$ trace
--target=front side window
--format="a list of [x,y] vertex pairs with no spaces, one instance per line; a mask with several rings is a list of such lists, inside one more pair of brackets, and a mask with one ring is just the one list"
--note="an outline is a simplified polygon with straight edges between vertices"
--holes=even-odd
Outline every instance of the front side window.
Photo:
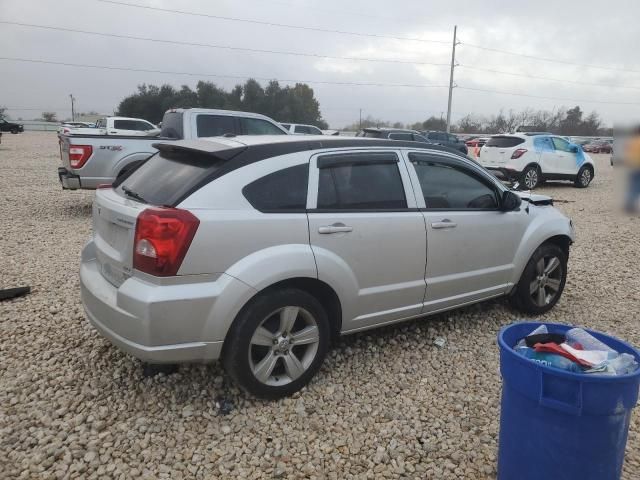
[[235,117],[230,116],[212,115],[198,115],[196,120],[197,128],[197,137],[205,137],[222,136],[226,134],[236,134]]
[[245,186],[242,191],[245,197],[253,207],[262,212],[293,211],[305,211],[306,207],[309,163],[283,169],[267,175]]
[[367,131],[365,130],[361,136],[367,138],[381,138],[383,137],[382,132],[378,131]]
[[412,141],[414,136],[410,133],[390,133],[389,135],[389,139],[398,140],[405,140]]
[[552,141],[554,146],[557,151],[570,152],[570,143],[565,140],[561,138],[557,137],[552,137]]
[[242,131],[244,135],[283,135],[287,133],[285,132],[273,124],[267,121],[261,119],[249,118],[241,118]]
[[327,156],[318,158],[319,178],[317,209],[355,210],[402,209],[408,207],[403,185],[398,166],[398,157],[392,153],[368,153]]
[[420,183],[424,197],[426,209],[474,210],[497,209],[498,203],[496,191],[469,171],[462,167],[447,163],[441,163],[430,158],[426,155],[416,154],[409,154]]
[[309,127],[300,125],[296,125],[298,126],[295,126],[295,133],[304,134],[309,134],[313,133]]

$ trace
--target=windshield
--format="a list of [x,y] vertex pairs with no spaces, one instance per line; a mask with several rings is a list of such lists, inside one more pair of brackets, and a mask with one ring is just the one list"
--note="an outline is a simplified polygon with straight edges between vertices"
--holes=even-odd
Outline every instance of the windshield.
[[162,152],[155,155],[138,168],[120,184],[115,186],[116,192],[121,195],[140,200],[153,205],[164,206],[173,206],[179,201],[203,179],[218,168],[223,162],[210,155],[184,151],[182,152]]

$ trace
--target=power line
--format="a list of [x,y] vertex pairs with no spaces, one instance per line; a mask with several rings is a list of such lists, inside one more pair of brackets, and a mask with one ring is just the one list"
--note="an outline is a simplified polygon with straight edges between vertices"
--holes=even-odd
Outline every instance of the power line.
[[[461,42],[463,46],[479,49],[481,50],[499,53],[526,58],[566,65],[571,65],[605,70],[618,71],[632,73],[640,73],[640,71],[615,67],[581,63],[573,61],[567,60],[542,57],[516,52],[481,46],[464,42]],[[107,0],[98,0],[102,2]]]
[[356,32],[295,25],[247,19],[225,16],[171,9],[126,3],[114,0],[96,0],[100,2],[142,9],[185,15],[210,18],[227,21],[247,23],[275,27],[338,34],[356,36],[419,42],[445,44],[450,43],[446,41],[409,37],[403,37],[399,36]]
[[602,84],[569,80],[548,77],[525,74],[513,72],[492,69],[488,69],[464,64],[458,64],[458,66],[468,69],[493,73],[512,76],[523,77],[533,79],[543,80],[589,86],[593,86],[609,88],[619,88],[640,90],[640,87],[619,85],[614,85]]
[[275,50],[261,49],[223,45],[202,43],[167,40],[155,38],[98,32],[67,28],[7,21],[0,21],[1,24],[66,32],[77,33],[104,37],[135,40],[177,45],[202,47],[259,53],[286,55],[355,61],[377,62],[401,64],[443,66],[449,66],[445,63],[419,62],[391,59],[383,59],[356,57],[348,57],[334,56],[321,54]]
[[512,92],[477,88],[458,86],[458,89],[481,92],[525,97],[542,99],[566,101],[581,103],[588,103],[614,105],[633,105],[635,106],[640,105],[638,102],[615,102],[592,100],[576,99],[560,97],[541,96]]
[[446,88],[446,85],[408,84],[394,84],[380,83],[358,82],[343,82],[312,80],[288,79],[280,79],[272,77],[260,77],[249,75],[228,75],[204,73],[185,72],[145,69],[122,67],[61,62],[48,61],[36,59],[31,59],[11,57],[0,57],[0,60],[14,61],[41,64],[47,64],[63,66],[74,67],[136,72],[181,75],[205,77],[213,77],[245,80],[250,78],[258,80],[269,81],[273,80],[288,83],[300,83],[321,84],[347,86],[364,86],[387,87],[426,88]]

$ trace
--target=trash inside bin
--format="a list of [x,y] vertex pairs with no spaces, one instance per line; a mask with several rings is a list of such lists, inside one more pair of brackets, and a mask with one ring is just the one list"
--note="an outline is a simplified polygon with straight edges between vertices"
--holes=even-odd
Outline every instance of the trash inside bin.
[[[523,479],[587,480],[620,479],[631,414],[637,401],[640,382],[640,353],[625,342],[600,333],[557,324],[522,322],[505,327],[499,332],[500,366],[503,379],[498,462],[498,478],[502,480]],[[533,335],[548,335],[529,339]]]

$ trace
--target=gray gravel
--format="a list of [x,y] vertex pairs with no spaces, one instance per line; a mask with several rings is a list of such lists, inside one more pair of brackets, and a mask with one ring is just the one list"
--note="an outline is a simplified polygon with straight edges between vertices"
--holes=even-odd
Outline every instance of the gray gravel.
[[[25,284],[34,287],[29,296],[0,304],[0,478],[403,478],[472,479],[495,478],[500,387],[495,337],[499,328],[517,318],[502,302],[487,303],[449,314],[344,338],[331,352],[316,380],[294,398],[270,403],[248,398],[230,384],[219,365],[183,367],[174,375],[143,379],[139,362],[119,352],[87,325],[79,298],[78,265],[80,248],[90,235],[91,192],[62,192],[55,177],[59,151],[54,133],[27,133],[3,136],[0,151],[0,289]],[[612,170],[608,165],[608,156],[601,155],[595,181],[587,191],[559,184],[539,189],[563,202],[556,204],[574,219],[579,236],[570,261],[570,275],[562,301],[544,320],[585,325],[640,344],[637,315],[640,310],[640,275],[638,257],[640,220],[618,216]],[[640,479],[640,411],[631,422],[624,479]],[[442,348],[433,344],[438,336],[447,340]]]

